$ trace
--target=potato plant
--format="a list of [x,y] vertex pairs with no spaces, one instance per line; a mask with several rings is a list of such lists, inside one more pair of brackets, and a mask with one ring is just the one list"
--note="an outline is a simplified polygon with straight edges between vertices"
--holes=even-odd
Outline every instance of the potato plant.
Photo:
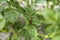
[[[60,0],[6,0],[0,0],[0,32],[9,32],[10,34],[9,38],[5,39],[8,40],[60,40]],[[37,4],[39,3],[42,3],[42,6],[39,7]],[[43,2],[45,1],[46,3],[46,5],[43,5]],[[50,4],[49,6],[49,2],[52,2],[51,6]],[[36,8],[40,7],[39,8],[39,9]]]

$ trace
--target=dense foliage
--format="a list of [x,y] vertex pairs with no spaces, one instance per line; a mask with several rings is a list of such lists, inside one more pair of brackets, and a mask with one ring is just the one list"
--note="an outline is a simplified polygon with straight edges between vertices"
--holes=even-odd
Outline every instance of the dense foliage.
[[[24,1],[20,0],[0,0],[0,32],[10,32],[11,34],[9,38],[6,39],[8,40],[60,40],[60,0],[23,0]],[[39,6],[36,5],[39,3],[43,3],[43,1],[44,1],[46,2],[46,6],[42,5],[43,8],[38,10],[39,9],[35,9]],[[53,4],[51,5],[49,5],[49,2],[53,2]],[[57,6],[58,4],[59,8],[55,8],[55,6]]]

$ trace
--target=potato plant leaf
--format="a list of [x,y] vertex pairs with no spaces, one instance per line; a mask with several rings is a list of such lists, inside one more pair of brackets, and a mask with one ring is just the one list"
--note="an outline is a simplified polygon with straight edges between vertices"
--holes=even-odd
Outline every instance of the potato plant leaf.
[[0,13],[0,30],[2,30],[5,25],[5,21],[6,21],[2,15]]

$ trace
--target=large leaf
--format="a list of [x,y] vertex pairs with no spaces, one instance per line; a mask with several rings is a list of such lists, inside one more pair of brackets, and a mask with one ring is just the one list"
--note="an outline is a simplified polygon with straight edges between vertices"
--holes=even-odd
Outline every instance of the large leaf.
[[51,39],[53,40],[60,40],[60,35],[59,36],[55,36],[55,37]]
[[37,31],[35,27],[33,26],[29,26],[31,27],[27,27],[25,37],[26,39],[24,40],[37,40]]
[[27,28],[19,31],[20,33],[20,35],[25,36],[25,40],[37,40],[37,31],[35,27],[33,26],[29,27],[24,27]]
[[0,30],[2,30],[5,24],[5,20],[1,14],[0,15]]
[[58,5],[59,4],[59,0],[52,0],[55,5]]
[[8,7],[8,5],[5,1],[5,0],[4,1],[2,0],[2,3],[0,0],[0,12],[4,11],[4,9]]
[[34,14],[32,21],[33,19],[33,24],[37,25],[38,26],[42,23],[44,22],[44,17],[45,16],[41,15],[36,14],[35,16]]
[[8,0],[0,0],[0,3],[6,1]]
[[59,29],[59,26],[55,24],[56,25],[53,25],[45,27],[45,29],[46,33],[50,34],[56,31],[56,33]]
[[59,24],[60,26],[60,9],[56,10],[56,12],[58,16],[57,24]]
[[45,10],[41,10],[40,12],[36,12],[40,15],[43,15],[45,19],[45,22],[50,23],[54,23],[54,25],[57,20],[57,16],[54,10],[47,9],[43,9]]
[[2,12],[3,11],[3,7],[0,6],[0,12]]
[[8,9],[4,12],[4,15],[5,19],[8,19],[6,20],[10,22],[13,23],[17,20],[19,13],[15,10]]

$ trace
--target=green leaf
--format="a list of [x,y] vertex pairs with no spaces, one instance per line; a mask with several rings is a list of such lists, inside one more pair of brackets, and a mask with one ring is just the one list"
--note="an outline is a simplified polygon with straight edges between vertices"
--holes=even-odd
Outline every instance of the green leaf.
[[55,24],[56,25],[52,25],[45,27],[45,29],[46,33],[50,34],[56,31],[56,33],[59,29],[59,26]]
[[37,40],[37,32],[36,28],[34,28],[30,30],[31,38],[31,40]]
[[53,40],[60,40],[60,35],[59,36],[55,36],[55,37],[51,39]]
[[45,0],[37,0],[34,2],[39,3],[40,3],[44,1]]
[[6,1],[8,0],[0,0],[0,3]]
[[30,26],[30,29],[29,26],[26,32],[25,37],[26,39],[24,40],[37,40],[37,30],[34,26]]
[[56,13],[58,16],[57,24],[60,25],[60,9],[58,9],[57,11],[56,9]]
[[55,5],[59,4],[59,1],[58,3],[59,0],[52,0]]
[[41,10],[40,12],[36,12],[38,13],[36,14],[43,15],[45,19],[45,22],[50,23],[54,23],[54,25],[57,20],[57,16],[54,10],[47,9],[43,9],[45,10]]
[[4,13],[5,20],[6,19],[8,20],[6,21],[13,23],[18,19],[19,13],[15,10],[11,9],[7,9]]
[[5,25],[5,20],[1,14],[0,15],[0,30],[2,30]]
[[44,22],[45,19],[43,15],[35,14],[33,17],[33,24],[37,25],[37,26]]
[[2,12],[3,11],[3,7],[1,5],[0,7],[0,12]]

